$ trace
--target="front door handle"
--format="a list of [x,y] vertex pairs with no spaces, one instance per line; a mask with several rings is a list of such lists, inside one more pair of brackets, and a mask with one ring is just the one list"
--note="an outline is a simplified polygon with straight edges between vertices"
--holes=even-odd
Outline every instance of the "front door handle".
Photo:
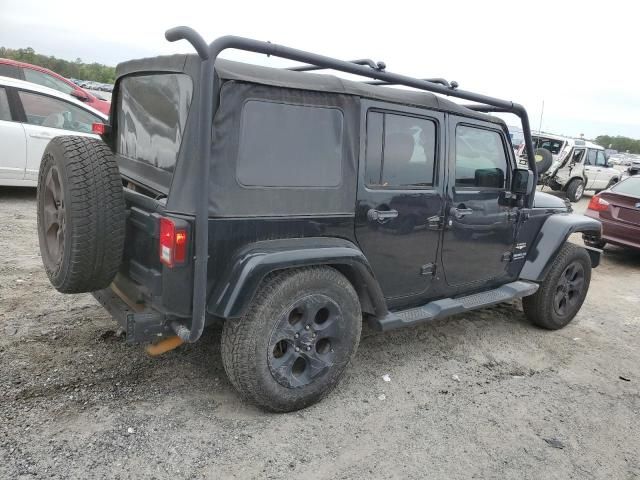
[[390,219],[398,217],[398,210],[382,210],[370,209],[367,213],[367,218],[371,221],[377,221],[382,223]]
[[473,209],[461,207],[456,207],[452,208],[452,213],[455,218],[459,220],[463,218],[468,215],[473,214]]

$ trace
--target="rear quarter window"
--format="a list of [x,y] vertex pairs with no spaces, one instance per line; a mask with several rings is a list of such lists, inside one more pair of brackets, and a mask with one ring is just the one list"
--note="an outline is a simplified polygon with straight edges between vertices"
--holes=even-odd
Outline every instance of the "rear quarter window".
[[343,146],[343,113],[339,108],[301,105],[282,103],[260,100],[249,100],[244,103],[241,117],[240,138],[236,175],[237,180],[241,185],[251,187],[291,187],[295,188],[314,187],[338,187],[341,183]]
[[189,75],[172,73],[124,77],[120,82],[118,104],[116,109],[117,121],[116,152],[124,157],[147,164],[167,172],[173,173],[182,141],[193,92],[193,84]]

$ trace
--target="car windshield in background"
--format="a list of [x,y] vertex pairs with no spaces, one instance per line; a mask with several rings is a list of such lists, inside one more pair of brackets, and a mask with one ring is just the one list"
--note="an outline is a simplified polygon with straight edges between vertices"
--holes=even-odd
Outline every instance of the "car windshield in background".
[[631,177],[617,184],[611,188],[611,191],[620,194],[636,197],[640,198],[640,177]]

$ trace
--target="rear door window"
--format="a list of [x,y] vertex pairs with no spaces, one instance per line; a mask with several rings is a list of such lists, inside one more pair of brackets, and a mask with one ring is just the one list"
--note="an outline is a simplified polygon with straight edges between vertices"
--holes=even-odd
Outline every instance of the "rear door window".
[[424,118],[376,111],[372,111],[367,114],[367,141],[365,179],[368,187],[429,187],[434,185],[434,175],[436,148],[436,123],[432,120]]
[[96,122],[100,123],[104,122],[102,118],[64,100],[33,92],[19,91],[19,96],[25,113],[27,118],[27,124],[45,127],[55,128],[86,133],[91,133],[92,129],[92,124]]
[[11,121],[12,119],[6,91],[4,87],[0,87],[0,120]]
[[595,166],[596,163],[597,151],[592,149],[588,149],[587,157],[584,164],[586,165]]
[[120,82],[119,101],[116,109],[117,123],[116,152],[127,158],[147,164],[170,173],[174,171],[184,132],[193,92],[192,78],[185,74],[171,73],[124,77]]
[[60,91],[64,93],[69,94],[74,91],[73,87],[65,82],[44,72],[39,71],[28,68],[23,68],[25,80],[29,82],[34,83]]

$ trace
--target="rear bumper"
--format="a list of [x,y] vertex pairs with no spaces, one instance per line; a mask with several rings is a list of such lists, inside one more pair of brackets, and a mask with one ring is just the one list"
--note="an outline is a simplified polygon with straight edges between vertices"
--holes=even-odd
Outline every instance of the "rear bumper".
[[605,241],[610,244],[638,249],[640,249],[640,226],[636,226],[631,224],[627,224],[617,221],[613,221],[605,218],[601,218],[597,213],[587,210],[584,214],[601,222],[603,227],[601,237]]
[[126,342],[130,344],[148,342],[174,335],[169,325],[169,320],[168,316],[150,308],[134,303],[122,294],[110,287],[103,290],[91,292],[96,299],[111,315],[126,332]]

